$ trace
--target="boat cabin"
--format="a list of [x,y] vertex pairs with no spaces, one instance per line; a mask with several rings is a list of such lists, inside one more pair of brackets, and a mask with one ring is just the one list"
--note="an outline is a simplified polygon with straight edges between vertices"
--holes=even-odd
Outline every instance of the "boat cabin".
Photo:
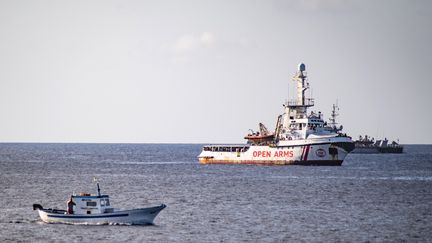
[[72,199],[75,204],[74,207],[74,214],[93,214],[108,213],[112,213],[113,209],[110,205],[109,196],[107,195],[93,195],[86,193],[81,193],[78,195],[72,195]]

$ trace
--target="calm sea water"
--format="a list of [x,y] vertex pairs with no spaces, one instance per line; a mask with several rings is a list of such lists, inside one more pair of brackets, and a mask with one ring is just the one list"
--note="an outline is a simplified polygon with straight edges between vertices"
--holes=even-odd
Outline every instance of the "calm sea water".
[[[350,154],[341,167],[199,165],[196,158],[202,145],[166,144],[0,144],[0,242],[30,241],[51,242],[125,241],[138,242],[295,242],[332,242],[337,241],[360,242],[404,241],[415,242],[432,242],[432,145],[407,145],[405,154]],[[73,192],[96,192],[96,187],[92,181],[95,176],[100,178],[102,193],[110,194],[112,203],[115,207],[126,208],[141,207],[165,203],[168,207],[156,218],[154,226],[128,226],[110,225],[98,226],[47,224],[41,222],[36,211],[32,210],[32,203],[39,203],[46,207],[65,208],[68,197]]]

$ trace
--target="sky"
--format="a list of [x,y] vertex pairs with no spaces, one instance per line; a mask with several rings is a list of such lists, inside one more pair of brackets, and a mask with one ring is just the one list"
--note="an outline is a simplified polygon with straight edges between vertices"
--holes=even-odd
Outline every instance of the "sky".
[[398,139],[403,144],[432,144],[431,80],[432,60],[432,2],[425,0],[289,0],[173,1],[163,0],[145,1],[81,0],[73,1],[51,0],[0,0],[0,142],[72,142],[95,143],[245,143],[244,136],[250,129],[258,130],[258,123],[263,122],[269,129],[274,130],[277,116],[283,112],[282,105],[294,91],[294,83],[291,79],[301,61],[305,63],[315,104],[313,110],[323,112],[325,120],[329,118],[332,105],[337,101],[340,108],[338,119],[347,134],[354,138],[366,134],[378,138]]

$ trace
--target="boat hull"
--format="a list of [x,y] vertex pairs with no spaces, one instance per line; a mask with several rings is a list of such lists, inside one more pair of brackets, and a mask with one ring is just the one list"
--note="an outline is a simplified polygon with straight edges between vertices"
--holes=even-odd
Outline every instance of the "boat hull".
[[354,149],[354,143],[350,140],[343,140],[336,142],[320,142],[316,143],[292,144],[286,143],[282,145],[274,146],[259,146],[251,145],[235,151],[226,151],[227,149],[224,151],[203,151],[198,157],[201,164],[244,164],[267,165],[312,165],[335,166],[340,166],[347,155],[350,152]]
[[403,153],[403,147],[401,146],[397,146],[399,147],[378,147],[378,151],[381,153]]
[[365,154],[370,154],[379,153],[378,149],[375,147],[355,147],[355,148],[352,152],[352,153]]
[[97,224],[95,225],[104,224],[137,224],[142,225],[153,224],[154,219],[159,213],[162,210],[167,206],[163,204],[162,205],[154,207],[126,210],[116,211],[111,213],[95,214],[65,214],[63,210],[43,209],[38,209],[39,215],[42,220],[47,223],[55,223],[78,224]]
[[402,146],[396,147],[382,147],[373,146],[369,147],[356,147],[352,152],[352,153],[361,154],[368,154],[387,153],[403,153],[403,148]]
[[200,160],[201,165],[202,164],[238,164],[259,165],[294,165],[315,166],[341,166],[343,162],[343,160],[319,160],[299,161],[291,161],[285,160],[287,161],[271,160],[262,160],[258,161],[252,160],[210,160],[204,161]]

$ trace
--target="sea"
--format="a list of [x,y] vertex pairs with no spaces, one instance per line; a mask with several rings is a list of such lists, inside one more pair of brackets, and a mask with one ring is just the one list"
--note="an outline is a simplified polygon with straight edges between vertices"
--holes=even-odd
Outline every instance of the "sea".
[[[325,242],[432,242],[432,145],[406,145],[404,154],[349,154],[341,166],[266,166],[244,165],[200,165],[197,158],[203,144],[52,144],[0,143],[0,242]],[[153,225],[81,225],[49,224],[41,222],[36,211],[32,210],[32,203],[39,203],[45,207],[65,209],[67,200],[72,193],[86,192],[97,193],[94,177],[98,178],[102,193],[110,195],[112,206],[120,208],[133,208],[167,204],[166,208],[156,218]]]

